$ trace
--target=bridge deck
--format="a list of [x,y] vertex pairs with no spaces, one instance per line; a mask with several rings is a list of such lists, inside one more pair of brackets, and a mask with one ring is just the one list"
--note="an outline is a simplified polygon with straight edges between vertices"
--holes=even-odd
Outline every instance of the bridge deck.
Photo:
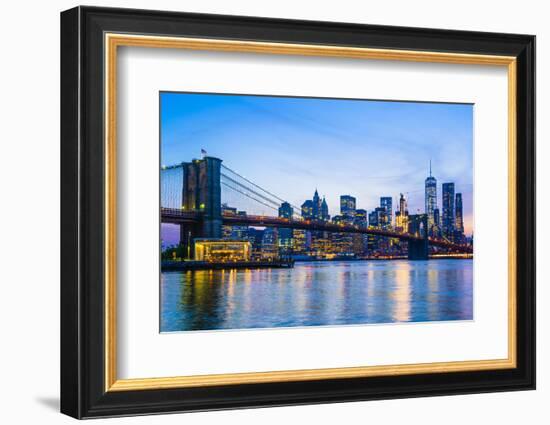
[[[349,233],[373,235],[378,236],[408,241],[421,241],[425,238],[420,235],[361,226],[339,224],[314,220],[297,220],[278,217],[251,215],[222,215],[222,221],[224,225],[243,226],[274,227],[298,229],[314,231],[324,231],[336,233]],[[166,223],[180,224],[189,223],[195,223],[200,221],[202,216],[201,212],[195,211],[189,211],[167,208],[161,208],[161,222]],[[428,238],[428,243],[431,245],[455,250],[463,252],[472,252],[471,246],[453,243],[443,240]]]

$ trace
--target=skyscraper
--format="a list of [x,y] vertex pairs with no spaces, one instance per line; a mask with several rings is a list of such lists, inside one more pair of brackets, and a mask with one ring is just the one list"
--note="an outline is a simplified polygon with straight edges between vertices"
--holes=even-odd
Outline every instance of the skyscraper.
[[440,212],[439,208],[436,208],[434,211],[434,224],[436,227],[440,227],[441,224],[440,219]]
[[[329,217],[328,210],[328,206],[325,199],[321,202],[317,188],[314,193],[313,199],[305,201],[301,206],[301,214],[303,219],[308,219],[328,221]],[[306,241],[305,246],[309,249],[315,250],[319,245],[324,243],[325,238],[324,232],[314,231],[306,231],[302,240]]]
[[434,215],[434,211],[437,207],[437,180],[432,176],[431,163],[431,159],[430,161],[429,175],[425,181],[425,212],[427,215],[429,232],[431,235],[431,230],[435,224]]
[[399,202],[399,209],[396,213],[395,225],[398,230],[407,232],[408,227],[408,214],[407,203],[405,197],[401,192]]
[[313,218],[318,219],[320,219],[321,213],[321,201],[316,188],[312,201],[313,204],[312,207]]
[[462,194],[460,193],[456,193],[455,204],[455,225],[456,231],[463,235],[464,232],[463,209],[462,202]]
[[448,182],[450,183],[443,183],[442,188],[442,232],[445,237],[452,240],[455,226],[455,190],[454,183]]
[[[353,234],[353,250],[356,255],[363,255],[367,251],[368,241],[368,235],[364,234]],[[368,228],[368,217],[366,209],[356,209],[354,220],[354,224],[360,227],[364,228]]]
[[278,229],[266,227],[263,232],[261,243],[261,254],[263,258],[274,258],[278,257],[279,253],[278,244]]
[[[292,251],[293,243],[293,233],[292,229],[288,228],[280,228],[278,232],[278,240],[279,248],[282,252],[287,253]],[[279,208],[278,212],[280,217],[290,220],[293,215],[293,209],[291,205],[287,202],[283,202]]]
[[293,215],[293,207],[287,202],[283,202],[279,208],[278,210],[279,216],[280,217],[284,218],[291,219]]
[[340,211],[343,216],[348,217],[352,217],[355,215],[356,203],[356,198],[352,196],[348,195],[341,195],[340,198]]
[[377,207],[372,212],[368,214],[369,220],[369,226],[386,229],[388,226],[388,216],[385,208]]
[[301,206],[301,214],[304,219],[308,219],[313,218],[313,204],[312,200],[306,200]]
[[329,211],[328,209],[328,205],[324,196],[323,195],[323,199],[321,203],[320,212],[320,219],[323,221],[329,221],[330,219]]
[[439,207],[434,210],[434,225],[431,230],[431,236],[433,236],[439,238],[441,237],[441,220]]
[[361,227],[367,227],[368,221],[367,211],[364,209],[357,209],[355,215],[354,220],[354,224],[355,224]]
[[381,197],[380,200],[380,207],[384,209],[386,212],[386,218],[388,227],[393,225],[393,218],[392,201],[392,197]]

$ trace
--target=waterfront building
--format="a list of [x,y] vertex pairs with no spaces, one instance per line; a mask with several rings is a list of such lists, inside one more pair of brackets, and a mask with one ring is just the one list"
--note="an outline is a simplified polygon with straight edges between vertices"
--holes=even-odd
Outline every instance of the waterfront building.
[[258,229],[251,226],[248,230],[246,240],[251,243],[252,249],[252,257],[256,260],[261,259],[262,242],[264,231],[263,229]]
[[316,257],[321,258],[325,258],[333,251],[332,246],[332,242],[330,238],[329,234],[325,234],[324,232],[318,232],[319,234],[312,238],[312,242],[311,249]]
[[195,241],[195,260],[199,261],[216,262],[250,261],[251,256],[251,244],[247,241],[237,240],[205,239],[197,238]]
[[263,232],[261,244],[261,254],[262,258],[267,259],[274,259],[279,257],[278,240],[278,229],[266,227]]
[[434,215],[437,208],[437,182],[436,178],[432,176],[431,161],[430,159],[429,175],[425,181],[425,214],[427,214],[429,232],[431,233],[433,228],[435,224],[435,220]]
[[451,182],[447,183],[443,183],[442,188],[442,235],[448,239],[452,239],[454,234],[455,226],[455,188],[454,183]]
[[394,226],[393,225],[393,216],[392,201],[392,197],[381,197],[380,200],[380,207],[384,209],[386,213],[387,226],[390,227]]
[[[384,229],[388,227],[387,220],[387,214],[385,208],[377,207],[372,212],[368,214],[369,220],[368,227]],[[368,250],[372,255],[376,250],[376,252],[385,250],[389,245],[386,239],[379,236],[373,235],[368,235]]]
[[341,195],[340,198],[340,211],[341,215],[349,217],[353,217],[355,215],[356,205],[356,198],[352,196],[348,195]]
[[[331,237],[332,246],[333,250],[336,254],[343,255],[351,254],[353,251],[353,234],[349,233],[332,233],[330,237]],[[353,223],[353,218],[350,216],[341,215],[337,215],[332,218],[332,223],[340,225],[349,225]]]
[[[358,255],[362,255],[366,252],[368,244],[368,235],[362,234],[353,234],[353,245],[354,253]],[[366,209],[356,209],[354,220],[354,224],[360,227],[364,228],[368,228],[368,215]]]
[[[246,239],[248,234],[248,226],[234,226],[222,225],[222,239]],[[246,211],[238,211],[237,208],[231,207],[226,204],[222,204],[221,208],[222,212],[222,215],[229,216],[235,216],[239,215],[242,216],[246,216]]]
[[[279,250],[284,253],[288,253],[292,251],[293,247],[293,232],[291,228],[278,228],[278,240]],[[293,216],[293,209],[291,205],[287,202],[283,202],[279,208],[278,213],[279,217],[284,219],[291,220]]]
[[301,229],[292,229],[293,247],[293,253],[302,255],[306,253],[310,249],[311,243],[311,233],[305,230]]

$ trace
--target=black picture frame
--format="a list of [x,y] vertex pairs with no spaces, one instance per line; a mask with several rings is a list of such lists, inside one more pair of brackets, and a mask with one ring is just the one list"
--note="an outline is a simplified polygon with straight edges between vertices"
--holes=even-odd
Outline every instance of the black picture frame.
[[[474,32],[229,16],[109,8],[77,7],[61,13],[61,412],[76,418],[81,418],[274,406],[535,389],[535,37],[531,35]],[[104,262],[105,154],[102,141],[104,134],[104,36],[106,32],[130,33],[305,44],[513,56],[517,58],[517,366],[512,369],[286,382],[131,391],[105,392]]]

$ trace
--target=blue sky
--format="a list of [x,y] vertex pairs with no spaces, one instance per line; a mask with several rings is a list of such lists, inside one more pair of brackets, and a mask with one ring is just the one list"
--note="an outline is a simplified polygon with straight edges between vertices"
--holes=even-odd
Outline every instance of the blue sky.
[[441,208],[441,183],[455,181],[455,190],[463,194],[466,233],[470,234],[472,229],[473,153],[473,105],[354,100],[178,93],[161,93],[161,164],[170,165],[200,157],[200,151],[203,147],[209,155],[221,158],[225,165],[297,206],[311,198],[315,188],[326,197],[331,215],[339,214],[339,195],[350,194],[357,198],[357,207],[371,210],[378,206],[380,196],[393,196],[395,211],[399,194],[404,193],[408,200],[410,213],[424,212],[424,183],[431,159],[432,171],[438,182],[438,204]]

